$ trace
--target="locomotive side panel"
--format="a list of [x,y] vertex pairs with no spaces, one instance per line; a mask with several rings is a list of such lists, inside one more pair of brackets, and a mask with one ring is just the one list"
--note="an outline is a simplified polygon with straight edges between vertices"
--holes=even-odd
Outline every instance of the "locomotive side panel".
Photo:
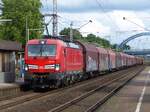
[[72,46],[67,45],[69,46],[65,48],[66,58],[65,60],[66,64],[66,72],[70,74],[82,73],[83,71],[83,57],[82,50],[79,46],[74,44],[74,47]]

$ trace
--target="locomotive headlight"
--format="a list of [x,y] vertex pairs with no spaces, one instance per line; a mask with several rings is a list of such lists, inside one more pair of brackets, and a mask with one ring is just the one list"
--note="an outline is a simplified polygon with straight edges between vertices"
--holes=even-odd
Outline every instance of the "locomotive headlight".
[[25,71],[28,71],[28,66],[25,66],[24,70],[25,68]]
[[41,40],[41,44],[44,44],[46,42],[42,41]]
[[55,65],[55,70],[58,71],[60,70],[60,65],[58,64]]
[[45,69],[55,69],[55,65],[53,64],[51,65],[45,65]]
[[61,70],[60,69],[60,65],[58,64],[53,64],[51,65],[45,65],[45,69],[55,69],[57,71]]
[[36,65],[28,65],[28,68],[31,69],[38,69],[38,66]]

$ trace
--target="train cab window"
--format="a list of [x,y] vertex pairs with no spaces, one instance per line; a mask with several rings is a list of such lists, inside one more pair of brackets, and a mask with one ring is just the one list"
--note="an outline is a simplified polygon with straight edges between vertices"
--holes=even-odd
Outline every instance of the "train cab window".
[[40,45],[28,45],[28,56],[40,56]]
[[28,45],[28,56],[55,56],[56,54],[56,45],[47,45],[43,44],[45,45],[38,44],[36,45]]
[[56,45],[44,45],[43,47],[42,56],[55,56],[56,54]]

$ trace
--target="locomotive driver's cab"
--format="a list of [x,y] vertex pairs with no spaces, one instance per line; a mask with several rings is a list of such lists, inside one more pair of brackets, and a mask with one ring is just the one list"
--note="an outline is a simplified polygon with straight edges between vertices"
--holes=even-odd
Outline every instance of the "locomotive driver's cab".
[[45,86],[50,84],[45,84],[45,85],[42,83],[48,83],[50,82],[49,79],[54,78],[54,74],[60,71],[60,62],[59,58],[60,46],[61,46],[59,42],[55,39],[50,39],[38,40],[34,39],[36,40],[30,40],[27,45],[26,47],[25,54],[25,72],[26,70],[25,77],[25,82],[30,83],[32,85],[36,85],[36,86],[40,85],[40,84]]
[[46,70],[54,67],[56,55],[56,49],[57,45],[55,44],[47,44],[46,41],[42,40],[38,42],[40,43],[38,44],[28,44],[26,50],[26,55],[27,53],[25,60],[26,58],[26,65],[25,70],[31,72],[36,73],[37,71],[37,73],[41,72],[43,72],[41,73],[46,72]]

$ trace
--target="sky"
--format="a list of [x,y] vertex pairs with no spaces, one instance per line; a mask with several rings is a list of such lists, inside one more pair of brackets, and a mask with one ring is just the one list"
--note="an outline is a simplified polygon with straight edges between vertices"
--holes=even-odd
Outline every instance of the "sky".
[[[89,21],[90,20],[92,20],[92,23],[90,23],[81,28],[80,31],[83,35],[86,35],[90,33],[97,35],[109,40],[110,42],[114,44],[115,43],[119,44],[120,43],[125,39],[135,34],[148,31],[150,28],[150,0],[57,0],[58,4],[58,16],[59,14],[58,23],[59,31],[63,29],[65,27],[69,27],[69,26],[72,20],[73,24],[73,28],[78,28]],[[147,36],[143,36],[129,42],[128,44],[134,49],[150,49],[150,38]],[[41,9],[42,14],[52,13],[52,1],[54,0],[41,0],[41,1],[43,5]],[[51,32],[51,25],[49,25],[49,29]],[[48,18],[45,20],[47,21],[50,19]],[[124,17],[127,19],[123,20],[123,18]]]

